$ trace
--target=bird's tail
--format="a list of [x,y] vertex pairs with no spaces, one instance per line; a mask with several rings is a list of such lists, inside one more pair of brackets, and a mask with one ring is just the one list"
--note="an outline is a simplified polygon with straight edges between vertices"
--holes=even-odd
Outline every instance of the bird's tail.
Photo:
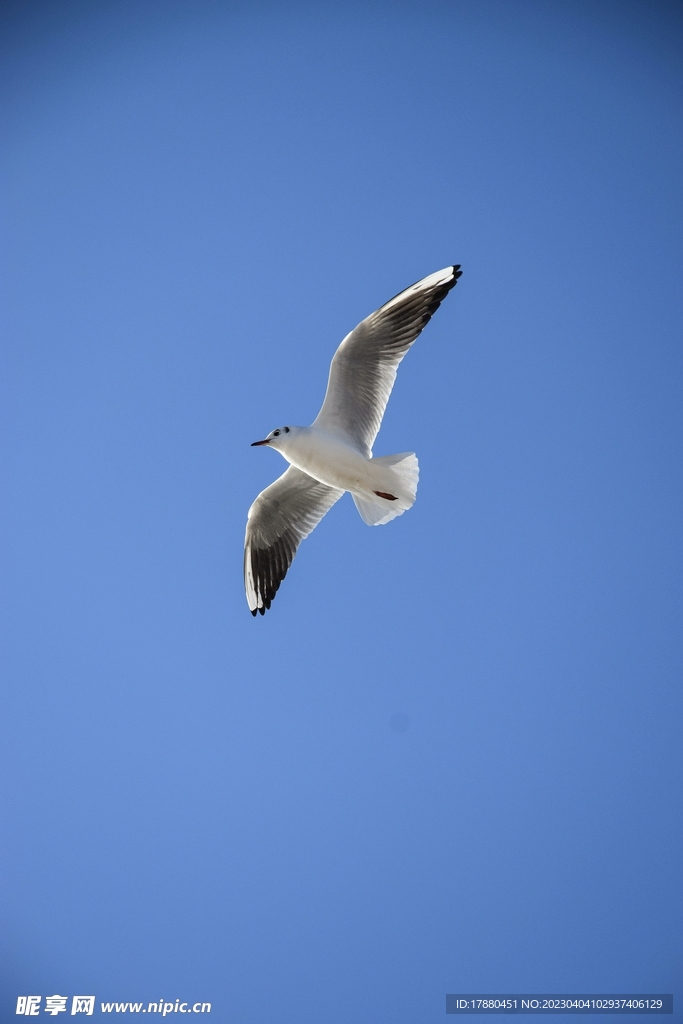
[[402,514],[415,503],[419,474],[418,460],[414,453],[402,453],[373,459],[372,463],[391,472],[383,475],[382,491],[353,493],[353,499],[361,517],[367,525],[382,525]]

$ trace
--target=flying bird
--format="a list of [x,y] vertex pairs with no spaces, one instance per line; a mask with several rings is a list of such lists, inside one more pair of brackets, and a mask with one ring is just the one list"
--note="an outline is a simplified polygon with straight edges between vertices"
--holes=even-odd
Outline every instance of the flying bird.
[[361,322],[342,342],[333,357],[324,403],[311,426],[282,426],[252,446],[267,446],[278,451],[290,465],[283,475],[259,494],[249,510],[245,537],[244,574],[247,601],[253,616],[266,613],[302,542],[345,491],[349,491],[365,524],[382,525],[407,511],[415,501],[419,473],[418,460],[413,452],[373,458],[372,450],[396,376],[398,365],[461,274],[460,264],[438,271],[401,292]]

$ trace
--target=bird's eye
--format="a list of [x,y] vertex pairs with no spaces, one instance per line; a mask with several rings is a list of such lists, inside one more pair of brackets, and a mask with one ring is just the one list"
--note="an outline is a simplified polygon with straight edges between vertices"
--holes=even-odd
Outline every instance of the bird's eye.
[[273,436],[279,436],[280,432],[280,430],[275,430]]

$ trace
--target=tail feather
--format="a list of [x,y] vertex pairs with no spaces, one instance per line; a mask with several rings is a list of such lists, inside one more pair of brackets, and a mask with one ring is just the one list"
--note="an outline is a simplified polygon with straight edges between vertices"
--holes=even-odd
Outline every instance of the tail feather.
[[384,498],[375,492],[359,494],[353,493],[353,499],[364,522],[369,525],[382,525],[401,515],[412,506],[415,501],[419,475],[419,466],[417,458],[414,453],[400,453],[400,454],[381,457],[371,460],[376,464],[391,470],[392,486],[387,493],[392,497]]

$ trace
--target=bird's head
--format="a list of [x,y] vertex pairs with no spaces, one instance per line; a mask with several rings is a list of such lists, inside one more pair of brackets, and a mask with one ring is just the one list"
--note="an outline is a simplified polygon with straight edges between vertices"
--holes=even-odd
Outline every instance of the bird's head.
[[253,443],[252,446],[261,446],[265,445],[281,451],[286,449],[288,443],[296,429],[288,426],[277,428],[270,432],[265,439]]

